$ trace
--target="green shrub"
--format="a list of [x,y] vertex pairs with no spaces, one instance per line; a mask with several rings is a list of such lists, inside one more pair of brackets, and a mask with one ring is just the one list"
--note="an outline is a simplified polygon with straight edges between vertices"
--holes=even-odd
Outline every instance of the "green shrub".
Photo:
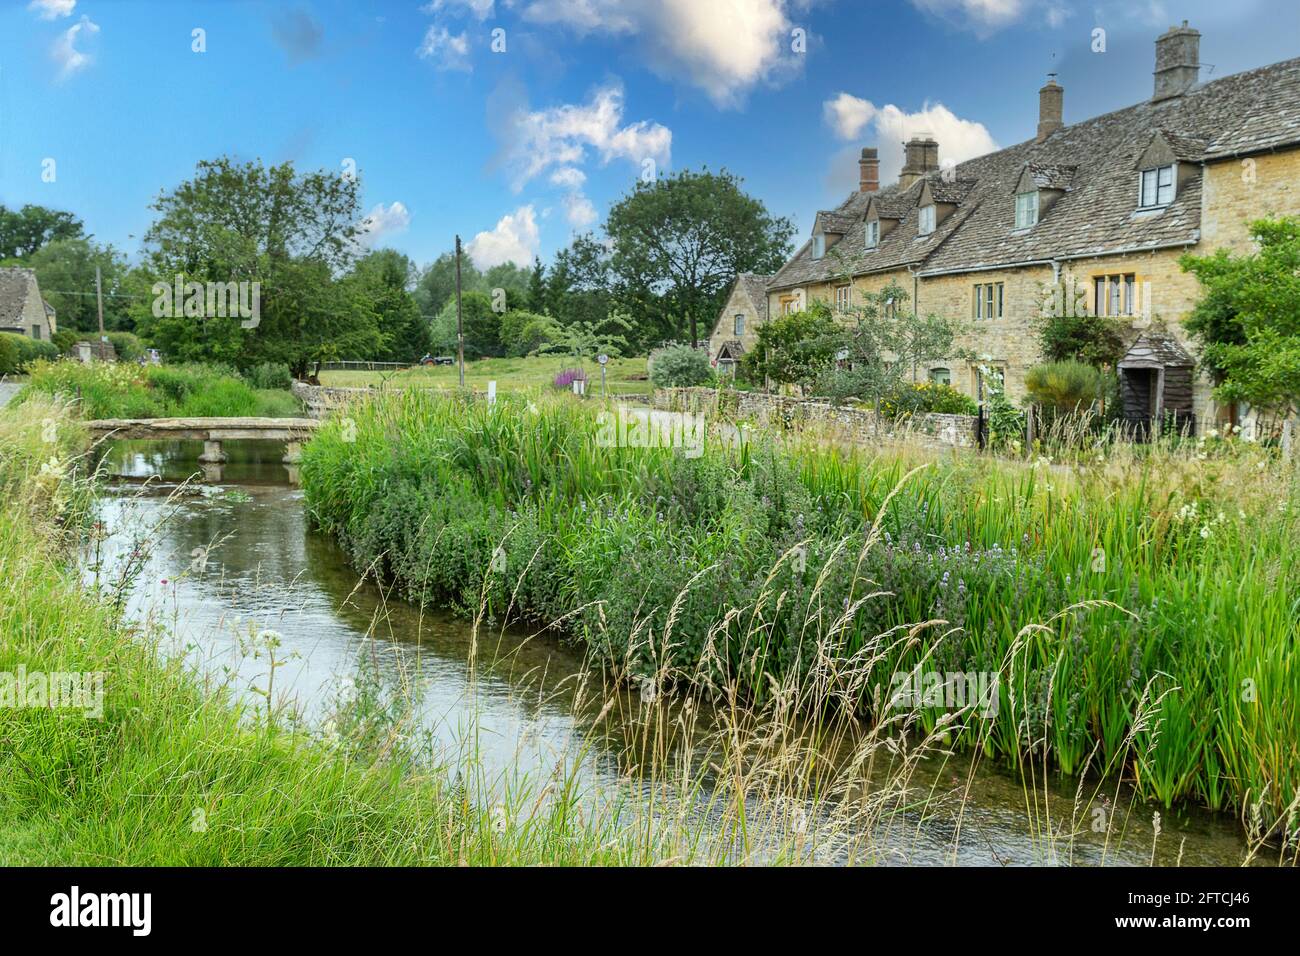
[[61,330],[51,335],[51,340],[62,356],[70,353],[77,342],[81,340],[82,336],[77,331]]
[[1069,360],[1042,364],[1029,369],[1025,377],[1025,386],[1033,401],[1058,414],[1065,414],[1084,411],[1102,396],[1103,386],[1102,375],[1097,368],[1078,361]]
[[123,331],[105,332],[105,336],[113,346],[117,356],[118,361],[127,362],[135,362],[144,354],[145,348],[139,337],[132,333]]
[[292,373],[288,365],[281,363],[266,362],[252,367],[243,373],[243,377],[252,388],[260,390],[276,389],[289,390],[293,381]]
[[705,385],[712,381],[713,375],[706,351],[685,345],[675,345],[655,352],[650,359],[650,377],[653,384],[661,388]]
[[280,418],[285,417],[302,417],[303,413],[301,404],[289,391],[278,389],[258,389],[255,393],[255,410],[253,414],[260,417]]
[[53,342],[45,340],[36,340],[17,333],[5,332],[0,332],[0,337],[11,343],[14,347],[16,352],[16,371],[25,371],[30,364],[39,360],[52,361],[59,357],[59,348]]
[[880,406],[881,414],[889,418],[895,418],[905,415],[920,415],[928,413],[975,415],[978,410],[977,403],[973,399],[946,383],[930,382],[905,383],[891,394],[882,399]]
[[6,337],[0,337],[0,375],[15,374],[18,369],[18,350],[16,345]]

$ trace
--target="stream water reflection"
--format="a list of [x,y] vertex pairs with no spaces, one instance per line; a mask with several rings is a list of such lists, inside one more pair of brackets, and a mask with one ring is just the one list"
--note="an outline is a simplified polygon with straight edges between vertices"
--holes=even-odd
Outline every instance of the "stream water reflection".
[[[118,442],[107,455],[111,481],[100,507],[106,532],[97,555],[108,567],[137,546],[136,535],[157,525],[148,557],[129,598],[129,614],[161,620],[198,668],[241,689],[266,687],[267,662],[241,653],[241,638],[269,628],[281,634],[284,664],[275,671],[275,697],[296,706],[309,722],[319,723],[329,712],[341,684],[356,673],[359,655],[365,653],[381,683],[416,690],[419,721],[442,749],[460,748],[472,733],[486,773],[546,776],[579,754],[585,784],[595,788],[630,785],[609,739],[588,740],[574,712],[574,686],[583,664],[582,654],[552,638],[481,631],[475,666],[470,665],[472,633],[467,621],[386,599],[377,587],[360,579],[333,541],[309,529],[301,491],[292,486],[278,446],[232,442],[219,486],[201,485],[167,503],[170,491],[199,471],[197,443]],[[1071,820],[1076,783],[1052,779],[1031,809],[1018,779],[982,764],[974,769],[960,821],[961,840],[954,850],[958,807],[922,818],[907,814],[872,839],[885,863],[1031,864],[1060,862],[1037,834],[1047,808],[1054,822]],[[1156,862],[1231,865],[1240,862],[1246,850],[1237,825],[1228,819],[1194,811],[1163,812]],[[1073,863],[1147,864],[1152,858],[1151,808],[1138,804],[1129,815],[1122,839],[1105,847],[1083,822],[1073,848]],[[970,768],[965,758],[925,764],[916,783],[945,790],[965,784]]]

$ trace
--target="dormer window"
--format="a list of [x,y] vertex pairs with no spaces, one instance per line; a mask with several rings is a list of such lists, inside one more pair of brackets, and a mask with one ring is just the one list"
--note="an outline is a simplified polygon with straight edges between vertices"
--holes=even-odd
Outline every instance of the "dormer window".
[[880,225],[879,220],[872,220],[866,223],[865,244],[867,248],[875,248],[879,242],[879,233]]
[[934,232],[936,220],[936,210],[934,204],[919,207],[918,224],[918,234],[922,236],[929,235]]
[[1017,229],[1028,229],[1038,222],[1039,198],[1036,191],[1017,193],[1015,200],[1015,224]]
[[1140,174],[1140,198],[1139,203],[1141,208],[1164,207],[1173,201],[1175,193],[1175,166],[1171,164],[1150,169],[1142,170]]
[[825,239],[825,235],[819,233],[813,237],[813,247],[812,254],[814,259],[821,259],[825,254],[826,246]]

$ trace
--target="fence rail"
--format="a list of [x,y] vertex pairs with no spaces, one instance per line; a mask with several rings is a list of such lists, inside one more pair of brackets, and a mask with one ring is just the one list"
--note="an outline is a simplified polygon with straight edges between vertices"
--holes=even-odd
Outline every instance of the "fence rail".
[[322,362],[319,367],[321,371],[356,370],[366,370],[370,371],[383,370],[400,370],[413,367],[413,363],[405,362],[393,362],[362,360],[342,360],[344,361]]

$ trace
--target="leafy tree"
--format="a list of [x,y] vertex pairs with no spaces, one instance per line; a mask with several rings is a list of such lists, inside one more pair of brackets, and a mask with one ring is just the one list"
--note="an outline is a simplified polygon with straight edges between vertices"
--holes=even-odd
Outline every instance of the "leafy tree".
[[522,310],[511,310],[501,317],[500,337],[502,350],[505,355],[513,357],[523,357],[542,349],[562,339],[564,331],[557,321],[550,316]]
[[1128,324],[1117,318],[1087,314],[1082,290],[1057,283],[1043,290],[1043,303],[1038,322],[1038,334],[1041,353],[1047,362],[1077,361],[1096,368],[1114,368],[1126,352],[1129,329]]
[[764,273],[776,270],[788,256],[793,227],[786,218],[773,218],[760,201],[742,192],[740,179],[724,170],[718,173],[683,171],[671,177],[637,185],[633,192],[612,207],[604,228],[613,246],[611,265],[626,304],[639,306],[638,321],[651,317],[646,307],[648,295],[664,298],[677,325],[674,333],[698,343],[700,321],[710,322],[720,307],[728,285],[737,273],[749,271]]
[[416,361],[430,349],[430,330],[410,289],[414,283],[415,269],[410,259],[396,250],[384,249],[372,252],[357,261],[349,280],[357,284],[359,293],[369,301],[377,317],[380,331],[385,339],[381,357],[391,361]]
[[619,357],[631,350],[627,338],[623,333],[632,331],[632,321],[624,314],[616,311],[610,313],[604,321],[597,323],[582,320],[560,327],[558,336],[550,343],[536,351],[540,354],[564,354],[577,358],[594,358],[603,353],[613,357]]
[[530,273],[526,301],[526,309],[532,313],[537,314],[544,312],[546,304],[546,271],[539,257],[535,257],[533,268]]
[[[497,356],[501,354],[501,315],[493,310],[491,300],[483,291],[462,292],[462,323],[466,358]],[[432,338],[435,349],[441,354],[455,354],[457,346],[457,334],[456,303],[454,294],[446,303],[433,322]]]
[[742,373],[751,379],[779,384],[795,384],[805,388],[834,365],[836,355],[843,346],[845,339],[844,331],[824,302],[816,301],[807,310],[794,312],[769,320],[758,327],[756,345],[742,358]]
[[583,323],[599,326],[607,320],[614,304],[611,290],[614,280],[611,270],[609,249],[589,233],[574,238],[569,247],[557,253],[546,282],[545,295],[545,311],[554,317],[563,325]]
[[58,323],[61,328],[86,332],[98,330],[98,315],[95,291],[95,268],[100,267],[104,307],[104,321],[106,330],[130,330],[133,326],[126,282],[129,270],[126,258],[110,245],[101,246],[85,238],[54,239],[29,255],[23,264],[35,270],[42,295],[56,310]]
[[[426,315],[437,315],[454,295],[456,290],[455,261],[454,252],[447,252],[440,255],[423,270],[416,285],[415,296],[422,312]],[[461,265],[462,291],[473,291],[481,287],[482,280],[481,275],[466,255],[462,254]]]
[[0,205],[0,260],[29,257],[49,243],[62,240],[79,239],[84,236],[83,224],[79,218],[69,212],[53,210],[39,205],[28,204],[15,211]]
[[1258,250],[1242,256],[1221,249],[1209,256],[1184,255],[1179,264],[1199,279],[1205,294],[1184,324],[1202,347],[1203,363],[1217,381],[1216,396],[1224,401],[1241,401],[1284,417],[1300,409],[1300,219],[1286,217],[1274,220],[1262,219],[1251,224],[1251,234]]
[[143,239],[149,268],[163,282],[170,283],[175,277],[202,282],[258,282],[260,286],[260,324],[244,329],[237,319],[207,317],[202,320],[143,315],[140,328],[174,357],[234,361],[241,367],[268,361],[284,362],[301,376],[311,361],[342,355],[372,355],[384,346],[378,317],[369,303],[335,281],[357,255],[360,230],[359,180],[326,171],[298,173],[290,162],[268,168],[259,161],[240,163],[226,157],[199,163],[195,177],[159,197],[152,207],[159,215]]
[[899,283],[892,281],[878,292],[864,294],[862,306],[848,309],[844,314],[846,327],[838,345],[839,354],[844,356],[847,367],[824,371],[817,381],[817,391],[835,398],[867,398],[878,404],[887,395],[899,393],[905,381],[916,379],[921,369],[935,361],[947,360],[964,354],[956,344],[965,327],[959,322],[939,315],[917,316],[909,308],[910,296]]

